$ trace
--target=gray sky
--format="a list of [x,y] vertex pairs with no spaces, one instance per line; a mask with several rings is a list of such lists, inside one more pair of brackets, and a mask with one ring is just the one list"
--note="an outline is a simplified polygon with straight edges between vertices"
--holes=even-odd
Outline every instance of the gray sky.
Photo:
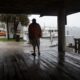
[[[31,23],[31,20],[34,18],[36,18],[37,22],[43,27],[45,26],[49,27],[47,26],[52,27],[57,27],[57,16],[46,16],[40,17],[40,15],[31,15],[29,18]],[[67,26],[74,27],[72,26],[80,27],[80,12],[78,13],[72,14],[68,16],[67,17]]]
[[57,25],[57,17],[55,16],[46,16],[40,17],[40,15],[32,15],[28,18],[30,19],[30,23],[31,23],[33,18],[34,18],[38,21],[36,22],[39,23],[42,27],[47,26],[52,27],[56,27]]
[[72,14],[67,17],[67,25],[69,26],[73,26],[80,27],[80,12],[77,12],[79,13]]

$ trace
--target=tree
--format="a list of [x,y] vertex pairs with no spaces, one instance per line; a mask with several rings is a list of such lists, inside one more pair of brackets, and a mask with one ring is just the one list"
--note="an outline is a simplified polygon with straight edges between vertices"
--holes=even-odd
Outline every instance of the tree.
[[14,34],[13,38],[15,38],[17,30],[18,23],[21,22],[22,25],[26,25],[27,26],[29,22],[28,15],[24,14],[0,14],[0,21],[5,22],[7,24],[7,32],[8,34],[7,35],[9,40],[9,25],[8,25],[10,22],[14,23],[14,29],[13,32],[14,30]]

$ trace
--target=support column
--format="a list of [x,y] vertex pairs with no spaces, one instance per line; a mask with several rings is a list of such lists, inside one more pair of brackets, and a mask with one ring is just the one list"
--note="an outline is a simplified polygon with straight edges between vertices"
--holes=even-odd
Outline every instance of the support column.
[[8,21],[8,17],[7,19],[7,23],[6,21],[7,25],[7,39],[9,40],[10,39],[9,34],[9,28]]
[[60,8],[58,12],[58,54],[59,52],[58,57],[59,60],[58,61],[59,63],[63,63],[64,59],[65,51],[65,23],[66,21],[65,12],[63,8]]

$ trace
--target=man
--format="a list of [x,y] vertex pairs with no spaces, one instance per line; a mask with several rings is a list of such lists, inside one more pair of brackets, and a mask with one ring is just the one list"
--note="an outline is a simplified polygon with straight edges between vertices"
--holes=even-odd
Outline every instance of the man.
[[36,19],[32,19],[32,22],[29,26],[28,30],[29,34],[29,38],[30,42],[31,43],[33,47],[34,53],[31,54],[34,56],[36,56],[35,50],[37,46],[38,52],[39,57],[40,55],[40,39],[42,35],[42,33],[40,25],[37,23],[36,24]]

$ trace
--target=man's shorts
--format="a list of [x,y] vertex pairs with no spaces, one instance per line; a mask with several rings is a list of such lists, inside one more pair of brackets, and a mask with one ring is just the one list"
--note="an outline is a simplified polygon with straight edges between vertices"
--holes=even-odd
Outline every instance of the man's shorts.
[[40,44],[40,39],[31,39],[30,42],[33,46],[39,46]]

